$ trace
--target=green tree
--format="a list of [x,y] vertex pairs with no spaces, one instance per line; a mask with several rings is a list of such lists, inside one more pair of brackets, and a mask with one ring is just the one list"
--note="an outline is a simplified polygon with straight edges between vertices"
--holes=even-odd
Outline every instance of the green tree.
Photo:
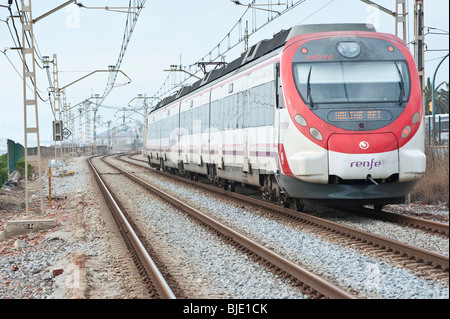
[[[449,82],[443,82],[435,87],[435,114],[449,114]],[[425,103],[425,107],[426,115],[431,115],[432,113],[431,100],[432,102],[432,84],[430,78],[428,78],[427,83],[424,89]]]

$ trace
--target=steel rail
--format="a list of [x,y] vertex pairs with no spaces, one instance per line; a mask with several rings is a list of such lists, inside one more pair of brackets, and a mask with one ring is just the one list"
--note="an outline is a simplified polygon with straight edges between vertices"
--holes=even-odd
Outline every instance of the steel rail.
[[109,190],[106,184],[101,177],[91,161],[92,158],[88,158],[88,162],[93,172],[98,185],[111,211],[114,215],[120,229],[123,234],[129,241],[143,266],[162,299],[176,299],[174,294],[145,248],[129,223],[114,197]]
[[386,220],[404,224],[409,226],[414,227],[425,229],[439,233],[443,235],[449,236],[449,225],[429,220],[426,220],[411,216],[400,215],[392,212],[384,211],[377,211],[373,209],[363,207],[363,208],[356,210],[356,213],[362,215],[371,217],[375,217],[381,220]]
[[[167,177],[173,178],[181,182],[186,183],[193,184],[221,195],[229,197],[261,207],[290,217],[307,223],[312,224],[324,229],[329,229],[338,234],[351,238],[359,238],[361,242],[366,243],[378,248],[388,251],[399,252],[400,255],[404,254],[415,257],[417,261],[423,260],[425,263],[430,262],[434,265],[440,267],[444,270],[449,270],[449,257],[393,240],[364,231],[347,226],[318,217],[295,211],[291,209],[281,207],[275,204],[266,202],[258,199],[224,190],[216,187],[199,182],[189,180],[185,178],[152,169],[146,166],[145,168]],[[143,166],[127,161],[126,162],[134,165]]]
[[264,259],[307,285],[325,296],[334,299],[357,299],[355,296],[341,288],[307,270],[296,263],[263,246],[258,243],[203,213],[161,190],[151,185],[139,178],[121,169],[110,163],[105,161],[109,165],[120,172],[124,175],[179,209],[185,212],[219,232],[226,237],[231,239],[239,244],[255,253]]

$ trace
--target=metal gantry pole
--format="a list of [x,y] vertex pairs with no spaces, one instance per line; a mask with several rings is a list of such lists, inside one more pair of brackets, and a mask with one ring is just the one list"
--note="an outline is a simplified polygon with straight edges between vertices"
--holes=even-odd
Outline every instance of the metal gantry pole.
[[94,137],[93,144],[94,142],[93,149],[93,154],[91,155],[96,155],[97,153],[97,136],[96,127],[97,115],[98,106],[97,108],[98,102],[99,94],[95,94],[96,101],[96,105],[94,108],[93,113],[94,111],[93,126],[93,131]]
[[[29,194],[28,171],[28,165],[30,162],[37,163],[38,169],[38,174],[40,193],[40,211],[44,214],[43,191],[42,187],[40,142],[39,129],[37,95],[35,66],[34,41],[31,6],[31,0],[21,0],[21,13],[22,35],[23,72],[23,84],[24,106],[24,129],[25,151],[25,194],[26,212],[28,215],[29,209]],[[29,135],[35,136],[37,143],[37,154],[29,155],[28,150]],[[27,91],[27,82],[31,82],[33,90],[31,94]]]
[[85,149],[86,153],[88,156],[92,156],[91,134],[91,126],[90,107],[91,102],[86,102],[88,103],[84,103],[85,107],[85,113],[86,111],[85,118],[85,122],[86,120],[85,127],[86,125],[85,134]]
[[69,147],[70,151],[69,149],[70,157],[72,157],[72,158],[76,156],[75,136],[75,124],[74,115],[72,111],[68,111],[68,117],[69,125],[71,133],[71,143]]
[[107,144],[108,142],[107,150],[108,152],[111,148],[112,150],[112,140],[111,125],[111,121],[106,122],[108,123],[108,140]]
[[143,138],[143,147],[142,154],[144,157],[147,151],[147,143],[148,125],[148,99],[146,98],[144,98],[144,108],[143,121],[144,125]]
[[79,108],[79,123],[78,140],[78,155],[81,156],[83,155],[83,134],[82,119],[82,115],[83,109],[81,108]]
[[[432,129],[433,144],[435,144],[436,140],[436,134],[437,136],[436,127],[436,116],[435,109],[436,111],[435,100],[435,83],[437,72],[440,67],[444,61],[446,59],[450,56],[449,55],[448,53],[440,62],[436,68],[433,76],[432,85],[432,120],[433,124]],[[440,133],[440,129],[439,127],[439,131]],[[440,134],[439,137],[440,139]]]
[[66,153],[69,157],[72,155],[70,151],[71,148],[68,143],[66,146],[64,143],[65,136],[64,138],[64,131],[65,127],[69,127],[69,129],[73,139],[73,132],[74,132],[70,126],[70,115],[68,111],[68,107],[65,90],[61,90],[62,97],[63,109],[62,113],[63,115],[61,128],[62,130],[62,137],[61,135],[62,141],[61,139],[62,147],[62,156],[63,162],[65,159],[64,157]]
[[401,25],[402,34],[402,38],[405,43],[407,43],[407,32],[406,19],[407,13],[406,9],[405,0],[395,0],[396,2],[396,11],[395,18],[396,22],[395,29],[395,35],[400,37],[399,26]]
[[[53,126],[54,131],[55,153],[55,159],[56,163],[59,159],[63,160],[63,149],[62,145],[63,141],[63,127],[61,107],[61,94],[59,84],[58,67],[57,60],[57,56],[55,53],[53,56],[53,66],[54,98],[54,109],[55,115],[54,128]],[[59,152],[60,157],[57,156]]]
[[424,0],[415,0],[415,4],[414,8],[415,12],[414,25],[414,42],[415,46],[414,55],[418,70],[422,93],[425,85],[424,72]]

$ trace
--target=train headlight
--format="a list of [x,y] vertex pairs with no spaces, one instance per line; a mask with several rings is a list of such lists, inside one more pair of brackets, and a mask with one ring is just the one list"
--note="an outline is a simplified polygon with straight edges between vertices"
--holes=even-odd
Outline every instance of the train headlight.
[[404,138],[404,139],[408,137],[410,135],[411,131],[411,127],[408,125],[404,127],[401,134],[402,138]]
[[313,127],[311,127],[310,130],[309,130],[312,137],[320,141],[322,141],[323,138],[321,132],[317,129]]
[[354,42],[339,42],[337,46],[337,51],[343,56],[347,58],[354,58],[358,56],[361,52],[361,47],[358,43]]
[[306,119],[302,116],[298,114],[297,114],[294,119],[296,123],[300,125],[301,126],[302,126],[306,127],[307,125]]
[[415,112],[412,117],[412,124],[415,124],[419,122],[420,120],[420,114],[419,112]]

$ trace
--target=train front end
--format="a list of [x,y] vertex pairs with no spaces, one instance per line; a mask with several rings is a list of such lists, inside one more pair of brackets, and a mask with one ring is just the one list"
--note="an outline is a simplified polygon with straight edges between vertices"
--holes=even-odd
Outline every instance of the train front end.
[[290,123],[280,129],[280,159],[282,170],[278,182],[289,196],[302,199],[344,205],[379,205],[404,202],[405,196],[409,193],[425,170],[423,107],[419,79],[414,60],[404,42],[392,35],[366,30],[351,29],[343,31],[332,31],[302,34],[290,37],[282,54],[280,63],[286,118],[280,117],[280,122]]

